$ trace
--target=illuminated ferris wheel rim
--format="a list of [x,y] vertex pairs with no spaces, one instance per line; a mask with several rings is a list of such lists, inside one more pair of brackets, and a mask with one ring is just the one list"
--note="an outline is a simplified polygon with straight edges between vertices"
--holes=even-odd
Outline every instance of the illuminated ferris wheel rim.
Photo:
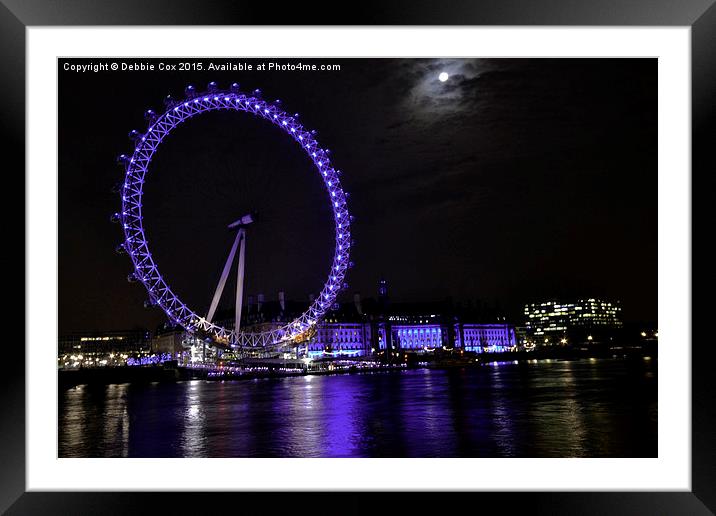
[[[131,156],[120,156],[126,167],[125,178],[121,189],[122,209],[116,217],[122,224],[125,240],[121,247],[130,255],[134,268],[128,279],[140,281],[148,291],[150,304],[159,306],[173,323],[178,324],[191,333],[205,334],[240,347],[264,347],[292,341],[312,328],[335,302],[338,292],[343,288],[346,271],[349,266],[349,252],[351,243],[350,226],[351,218],[347,210],[345,193],[340,184],[339,172],[331,166],[328,150],[321,147],[314,136],[315,132],[307,130],[297,119],[298,115],[291,116],[279,107],[279,101],[269,103],[260,98],[257,90],[252,94],[241,93],[236,84],[229,90],[217,90],[196,94],[190,85],[187,89],[188,96],[184,100],[168,102],[166,111],[159,116],[149,109],[145,114],[149,124],[145,133],[133,131],[129,134],[137,144]],[[303,314],[284,326],[265,332],[237,332],[207,320],[193,311],[175,295],[161,275],[152,257],[144,232],[142,213],[143,186],[154,154],[166,136],[185,121],[204,113],[220,110],[246,112],[270,122],[292,137],[309,157],[320,174],[326,187],[333,211],[335,231],[335,248],[331,270],[320,294]]]

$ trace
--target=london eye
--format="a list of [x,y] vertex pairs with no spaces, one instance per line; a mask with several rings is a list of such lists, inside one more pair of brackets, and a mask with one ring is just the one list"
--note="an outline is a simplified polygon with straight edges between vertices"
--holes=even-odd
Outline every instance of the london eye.
[[[282,109],[280,102],[266,102],[258,89],[248,93],[242,92],[236,82],[228,89],[221,89],[212,81],[205,92],[197,92],[193,86],[187,86],[184,99],[165,101],[166,108],[162,114],[149,110],[145,111],[146,130],[130,132],[135,147],[131,154],[123,154],[118,158],[125,168],[124,180],[121,185],[121,211],[114,214],[112,219],[121,224],[125,238],[119,248],[131,258],[133,269],[127,280],[141,283],[148,292],[148,304],[161,308],[172,323],[197,336],[204,336],[236,348],[266,348],[286,345],[304,338],[335,303],[339,292],[346,286],[344,282],[347,270],[352,265],[349,260],[351,241],[351,217],[347,208],[347,196],[342,187],[339,171],[333,167],[328,150],[322,147],[315,137],[315,131],[308,130],[300,123],[296,115],[290,115]],[[208,312],[202,314],[185,303],[176,295],[163,276],[154,260],[146,235],[143,218],[143,198],[145,181],[151,177],[152,161],[162,143],[172,131],[190,119],[215,111],[236,112],[238,116],[251,115],[273,125],[292,140],[306,155],[321,178],[327,194],[325,202],[330,203],[335,234],[332,262],[321,291],[304,312],[290,321],[263,331],[243,330],[240,324],[243,293],[244,255],[248,226],[255,220],[251,212],[227,225],[236,235]],[[235,320],[233,328],[218,323],[214,319],[217,306],[237,253],[238,257]]]

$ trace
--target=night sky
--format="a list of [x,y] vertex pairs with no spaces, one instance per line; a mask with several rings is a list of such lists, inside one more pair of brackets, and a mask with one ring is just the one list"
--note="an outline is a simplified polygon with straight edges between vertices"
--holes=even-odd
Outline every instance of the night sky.
[[[284,110],[299,113],[302,122],[332,154],[333,165],[342,171],[355,238],[345,300],[358,290],[365,297],[375,296],[379,276],[388,278],[391,299],[398,301],[478,301],[499,306],[518,324],[523,303],[552,297],[601,296],[622,301],[624,321],[657,321],[657,61],[653,59],[301,59],[301,63],[340,64],[340,71],[120,72],[76,73],[59,67],[59,332],[153,328],[165,320],[162,311],[142,307],[147,294],[141,285],[127,283],[131,260],[114,252],[123,234],[109,216],[119,209],[119,194],[110,190],[122,180],[123,168],[115,164],[116,155],[132,151],[128,131],[146,129],[143,113],[148,107],[161,112],[166,94],[181,98],[187,83],[202,91],[212,79],[222,87],[238,81],[246,92],[260,87],[266,100],[281,99]],[[260,214],[247,235],[246,295],[264,293],[271,300],[283,289],[288,299],[305,300],[320,290],[330,265],[333,241],[332,217],[321,179],[299,147],[280,130],[245,113],[209,113],[185,123],[167,138],[155,156],[144,188],[144,223],[152,253],[167,282],[195,311],[205,314],[233,239],[226,225],[252,209]],[[230,308],[233,285],[228,284],[223,307]],[[444,84],[437,79],[443,70],[451,76]],[[256,64],[273,60],[231,60]],[[102,60],[71,60],[76,64]]]

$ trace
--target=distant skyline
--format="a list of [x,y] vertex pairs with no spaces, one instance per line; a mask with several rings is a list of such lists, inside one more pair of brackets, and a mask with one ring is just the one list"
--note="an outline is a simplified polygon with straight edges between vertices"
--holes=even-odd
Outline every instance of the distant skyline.
[[[342,170],[349,210],[356,217],[349,286],[340,299],[349,301],[356,290],[364,297],[375,297],[380,276],[389,279],[391,298],[400,301],[480,300],[503,307],[509,316],[518,317],[525,302],[595,296],[621,301],[624,321],[657,321],[657,63],[654,59],[300,59],[304,62],[340,64],[340,72],[113,72],[81,73],[59,70],[59,332],[146,327],[152,329],[166,319],[159,309],[144,309],[145,289],[126,281],[132,262],[113,250],[122,240],[121,230],[108,219],[119,207],[119,194],[110,191],[122,178],[122,169],[114,164],[117,155],[132,150],[127,132],[147,127],[142,115],[148,107],[160,112],[165,95],[181,97],[187,83],[202,91],[212,79],[224,88],[237,81],[248,91],[260,87],[267,99],[281,98],[285,109],[299,113],[305,126],[317,130],[320,143],[331,150],[334,166]],[[332,224],[326,195],[318,175],[294,143],[266,123],[240,113],[212,113],[183,125],[160,147],[145,184],[144,221],[151,250],[167,282],[196,312],[205,313],[233,238],[225,225],[249,210],[258,210],[259,218],[247,237],[246,296],[262,292],[271,300],[283,289],[289,299],[304,300],[319,290],[327,274],[332,250]],[[225,295],[224,309],[231,305],[231,295]]]

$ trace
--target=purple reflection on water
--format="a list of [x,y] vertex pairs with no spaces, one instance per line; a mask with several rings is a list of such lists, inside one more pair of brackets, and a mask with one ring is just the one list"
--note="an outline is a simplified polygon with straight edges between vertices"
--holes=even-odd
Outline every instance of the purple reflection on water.
[[462,457],[657,456],[656,361],[587,361],[516,364],[449,370],[415,370],[402,372],[220,382],[204,381],[114,386],[84,386],[61,392],[59,456],[202,457]]

